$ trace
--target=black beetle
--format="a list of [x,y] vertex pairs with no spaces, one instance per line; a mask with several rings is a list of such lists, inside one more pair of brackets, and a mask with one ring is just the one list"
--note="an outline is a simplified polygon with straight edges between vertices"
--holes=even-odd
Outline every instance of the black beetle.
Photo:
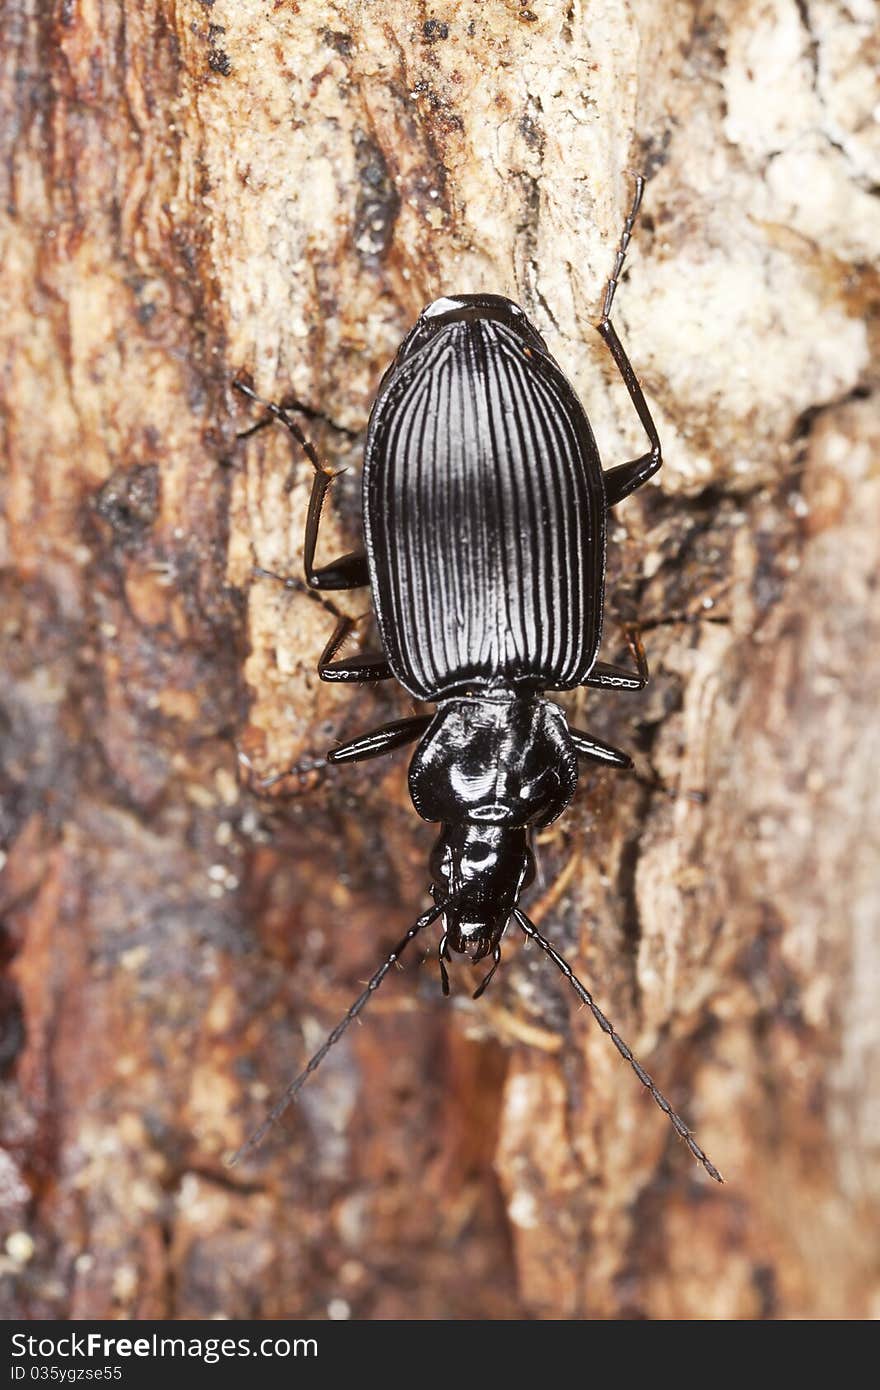
[[447,965],[453,951],[493,963],[473,996],[482,994],[500,962],[502,939],[511,919],[554,961],[709,1174],[720,1183],[719,1173],[564,960],[519,907],[520,895],[535,877],[531,833],[555,820],[569,804],[578,781],[577,759],[631,769],[629,756],[594,736],[571,729],[561,708],[543,694],[578,686],[639,691],[649,679],[641,642],[634,636],[635,672],[597,660],[602,624],[607,512],[661,468],[661,444],[641,388],[610,320],[611,307],[645,185],[639,177],[598,323],[650,442],[648,453],[604,472],[586,414],[535,327],[513,301],[493,294],[444,296],[425,307],[382,380],[370,416],[363,470],[365,548],[317,569],[314,563],[322,505],[333,477],[286,409],[263,401],[241,381],[235,387],[270,411],[244,437],[279,419],[302,446],[315,469],[304,543],[305,580],[311,593],[371,586],[383,651],[335,659],[354,623],[335,608],[338,624],[317,665],[325,681],[370,682],[394,677],[415,699],[437,705],[436,712],[395,721],[336,748],[327,755],[331,763],[367,760],[419,739],[408,773],[412,801],[421,818],[443,825],[430,862],[434,907],[415,922],[240,1154],[257,1145],[362,1008],[411,940],[442,915],[445,926],[438,953],[443,991],[449,993]]

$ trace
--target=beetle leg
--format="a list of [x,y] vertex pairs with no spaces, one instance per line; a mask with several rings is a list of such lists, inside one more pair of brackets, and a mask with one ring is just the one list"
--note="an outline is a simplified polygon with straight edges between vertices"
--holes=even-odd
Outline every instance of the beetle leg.
[[327,682],[368,683],[386,680],[393,676],[387,661],[382,653],[363,653],[351,658],[328,665],[320,663],[318,669],[320,679]]
[[[326,494],[336,475],[322,462],[314,446],[284,407],[264,400],[242,381],[235,381],[232,385],[249,399],[263,405],[270,414],[237,436],[244,439],[260,430],[273,420],[283,424],[303,450],[314,470],[314,474],[307,518],[304,549],[304,564],[307,582],[311,588],[321,590],[343,590],[368,586],[369,580],[366,555],[363,551],[352,552],[329,564],[318,568],[314,566],[321,512]],[[285,488],[289,492],[292,481],[290,477]]]
[[312,785],[320,780],[327,773],[326,758],[308,755],[295,764],[266,777],[259,777],[249,756],[242,749],[236,749],[239,766],[245,770],[248,789],[258,795],[268,792],[272,788],[283,782],[294,779],[298,780],[300,791],[310,790]]
[[643,689],[649,681],[649,668],[640,633],[636,627],[630,626],[625,629],[626,640],[637,663],[637,672],[609,663],[596,662],[589,675],[583,683],[585,687],[637,691]]
[[315,449],[294,423],[283,416],[283,421],[303,447],[314,471],[306,523],[304,543],[304,567],[308,585],[315,590],[345,590],[369,586],[369,574],[365,551],[351,552],[326,565],[316,568],[314,564],[324,499],[336,475],[321,462]]
[[443,995],[448,997],[450,992],[449,975],[446,964],[450,959],[448,947],[448,933],[444,932],[438,947],[438,958],[441,976],[441,984]]
[[613,467],[605,472],[606,501],[609,510],[641,486],[660,469],[662,462],[659,442],[650,452],[632,461]]
[[472,996],[474,1000],[479,999],[487,988],[500,963],[501,957],[501,949],[500,944],[493,949],[493,964],[491,968],[477,987]]
[[569,732],[576,754],[580,758],[607,766],[612,766],[622,769],[631,769],[634,765],[632,759],[625,753],[595,736],[570,728]]
[[583,682],[584,686],[591,688],[637,691],[642,689],[646,683],[640,675],[617,665],[596,661],[587,679]]
[[298,778],[301,789],[305,787],[306,780],[327,772],[327,763],[358,762],[383,755],[420,737],[432,721],[433,713],[395,721],[341,744],[322,757],[308,755],[295,764],[267,777],[259,778],[248,755],[237,748],[238,763],[246,770],[250,790],[260,793],[290,779]]
[[304,565],[307,582],[314,590],[343,590],[369,586],[369,576],[366,553],[362,551],[351,552],[324,566],[316,568],[314,562],[318,538],[321,514],[326,494],[335,476],[309,456],[315,469],[307,516],[304,546]]
[[[308,419],[322,421],[335,432],[354,442],[359,436],[358,432],[335,422],[322,412],[291,395],[284,398],[278,405],[279,409],[286,412],[291,411],[304,416]],[[245,430],[236,432],[236,438],[245,439],[250,437],[276,422],[276,416],[270,413]],[[243,383],[232,384],[244,394],[249,394],[248,390],[243,388]]]
[[362,653],[341,661],[333,661],[334,657],[355,625],[356,621],[342,614],[318,662],[318,673],[321,680],[332,682],[345,682],[362,683],[378,681],[390,678],[393,674],[383,653]]
[[303,580],[295,576],[283,575],[260,565],[256,565],[251,569],[252,577],[256,579],[270,579],[283,586],[286,590],[298,593],[318,604],[338,620],[343,617],[341,611],[335,603],[318,591],[312,588]]
[[638,379],[610,320],[611,309],[645,185],[644,177],[638,176],[632,207],[626,219],[617,252],[614,269],[606,287],[602,316],[597,328],[610,351],[651,445],[650,451],[642,456],[608,470],[604,475],[607,503],[610,509],[639,487],[658,471],[662,463],[661,445],[657,431]]
[[412,717],[387,724],[342,744],[328,752],[327,760],[332,763],[364,761],[385,754],[414,740],[422,735],[433,719],[433,714]]

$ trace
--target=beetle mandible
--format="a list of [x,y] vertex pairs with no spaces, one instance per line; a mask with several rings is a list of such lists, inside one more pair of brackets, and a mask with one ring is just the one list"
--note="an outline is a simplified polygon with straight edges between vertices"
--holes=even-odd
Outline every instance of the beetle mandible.
[[363,1008],[409,943],[439,917],[444,925],[438,953],[443,992],[449,994],[447,965],[453,952],[493,963],[473,995],[481,996],[500,963],[502,939],[512,919],[551,958],[711,1177],[723,1179],[564,959],[522,910],[519,898],[535,877],[532,833],[554,821],[572,801],[580,760],[626,770],[634,765],[628,755],[593,735],[570,728],[562,709],[544,695],[577,687],[640,691],[649,677],[640,638],[632,639],[636,671],[597,660],[602,631],[607,512],[657,473],[662,461],[660,440],[640,385],[609,317],[644,188],[639,176],[597,326],[618,368],[651,447],[642,456],[604,471],[586,414],[537,330],[516,303],[495,294],[462,294],[440,298],[425,307],[380,383],[369,421],[363,468],[364,548],[318,568],[315,559],[321,510],[333,477],[286,408],[263,401],[242,381],[235,386],[269,412],[241,437],[279,420],[301,446],[315,469],[303,547],[306,584],[312,593],[371,587],[383,651],[336,659],[354,621],[342,614],[317,666],[324,681],[371,682],[394,677],[415,699],[436,705],[435,713],[397,720],[334,748],[326,757],[334,764],[371,759],[419,739],[409,770],[410,795],[420,817],[443,826],[430,859],[432,908],[420,916],[387,957],[353,1005],[235,1158],[256,1146]]

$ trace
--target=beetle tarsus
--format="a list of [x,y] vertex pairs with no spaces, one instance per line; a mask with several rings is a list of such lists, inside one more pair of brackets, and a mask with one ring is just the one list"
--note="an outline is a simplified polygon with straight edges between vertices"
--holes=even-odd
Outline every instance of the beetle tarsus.
[[259,565],[253,565],[251,572],[252,577],[256,579],[269,579],[281,585],[285,590],[303,595],[311,601],[318,604],[340,622],[353,623],[332,601],[295,576],[284,575]]
[[325,757],[306,756],[295,764],[267,777],[259,777],[249,756],[242,749],[236,749],[238,764],[246,771],[246,783],[248,790],[258,795],[268,792],[272,788],[289,780],[298,779],[300,785],[299,790],[304,792],[327,773],[327,761]]
[[298,424],[292,419],[284,407],[264,399],[245,383],[236,379],[232,384],[234,388],[254,402],[264,407],[269,413],[268,417],[258,422],[241,436],[246,437],[266,427],[271,420],[276,420],[285,426],[302,448],[316,472],[326,475],[327,471],[315,449]]

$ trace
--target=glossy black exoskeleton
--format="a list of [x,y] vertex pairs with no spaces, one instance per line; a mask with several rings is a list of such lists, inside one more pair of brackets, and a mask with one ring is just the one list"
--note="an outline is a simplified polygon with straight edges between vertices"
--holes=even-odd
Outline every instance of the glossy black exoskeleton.
[[649,678],[640,641],[632,640],[636,671],[599,661],[608,512],[661,468],[661,443],[638,381],[609,318],[643,187],[640,179],[606,292],[598,330],[608,346],[650,443],[646,454],[604,472],[586,414],[537,330],[518,306],[501,296],[469,294],[444,297],[426,306],[381,382],[371,414],[363,467],[365,548],[317,568],[315,558],[321,508],[332,478],[294,420],[278,405],[246,435],[279,418],[304,448],[315,469],[305,537],[305,581],[313,594],[370,585],[383,650],[336,659],[353,622],[334,609],[339,622],[317,666],[325,681],[366,682],[394,677],[415,699],[435,705],[434,713],[399,720],[344,744],[327,754],[332,763],[363,761],[419,739],[408,773],[411,797],[419,816],[442,827],[430,860],[434,907],[415,922],[246,1148],[257,1143],[365,1004],[410,940],[440,916],[444,921],[439,957],[444,994],[449,992],[447,965],[453,952],[493,962],[474,995],[481,995],[500,962],[502,939],[511,919],[552,958],[712,1177],[720,1175],[568,966],[518,905],[534,874],[532,835],[562,814],[576,790],[579,759],[619,768],[632,767],[629,756],[598,738],[570,728],[563,712],[544,692],[578,687],[639,691]]

